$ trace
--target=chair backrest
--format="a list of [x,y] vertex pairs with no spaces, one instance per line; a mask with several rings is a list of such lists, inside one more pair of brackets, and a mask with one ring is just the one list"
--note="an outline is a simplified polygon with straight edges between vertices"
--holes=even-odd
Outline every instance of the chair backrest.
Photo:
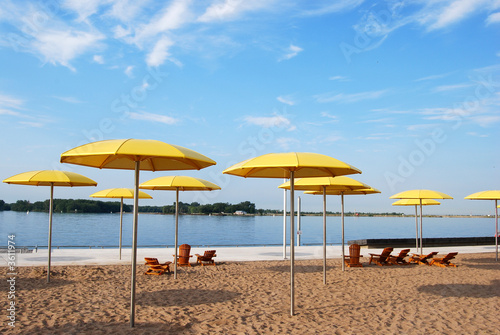
[[402,260],[406,257],[410,250],[411,249],[403,249],[403,251],[402,249],[397,257],[397,261],[401,261]]
[[450,253],[443,258],[441,262],[443,263],[447,263],[452,259],[459,253],[457,252],[453,252],[451,253]]
[[353,244],[349,246],[349,255],[350,253],[349,262],[351,264],[359,264],[360,252],[360,248],[359,244]]
[[390,255],[393,250],[393,248],[391,247],[386,247],[388,248],[384,248],[380,256],[380,261],[383,262],[387,260],[387,259]]
[[204,252],[204,256],[202,257],[207,258],[211,259],[213,256],[214,258],[214,256],[216,252],[216,250],[208,250]]
[[179,264],[188,264],[189,262],[190,252],[191,246],[187,244],[183,244],[179,246],[178,263]]
[[436,255],[437,254],[439,253],[437,252],[432,252],[430,253],[423,258],[422,261],[430,259]]
[[159,262],[157,258],[145,258],[146,263],[149,265],[159,265]]

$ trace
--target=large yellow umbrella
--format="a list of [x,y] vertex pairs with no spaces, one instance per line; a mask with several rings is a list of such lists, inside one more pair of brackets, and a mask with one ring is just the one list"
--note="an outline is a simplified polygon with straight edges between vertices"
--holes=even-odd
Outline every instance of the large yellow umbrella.
[[325,155],[313,153],[289,152],[291,153],[273,153],[263,155],[240,162],[224,170],[223,173],[242,177],[269,178],[285,178],[290,179],[290,259],[291,295],[291,315],[294,316],[294,188],[295,182],[294,178],[311,177],[332,177],[360,173],[360,170],[350,165],[331,157]]
[[[119,246],[119,258],[121,261],[122,249],[122,229],[123,223],[122,225],[123,219],[123,198],[130,199],[134,199],[134,189],[128,188],[110,188],[112,189],[107,189],[99,191],[90,195],[90,197],[99,198],[121,198],[120,207],[120,223]],[[152,199],[151,196],[144,192],[140,191],[139,196],[140,199],[144,198],[145,199]]]
[[498,200],[500,200],[500,190],[490,190],[486,191],[478,192],[465,197],[464,199],[477,200],[495,200],[495,235],[496,255],[496,261],[498,261],[498,208],[500,207],[498,204]]
[[420,206],[420,253],[423,254],[423,249],[422,236],[423,232],[422,227],[423,227],[422,220],[422,207],[423,205],[422,200],[427,199],[453,199],[452,197],[444,193],[436,191],[430,190],[425,190],[421,189],[419,190],[410,190],[398,193],[390,197],[390,199],[418,199]]
[[70,187],[81,186],[97,186],[98,183],[82,175],[76,173],[56,170],[39,170],[37,171],[32,171],[18,174],[4,180],[3,181],[4,183],[36,186],[50,186],[49,218],[48,252],[48,261],[47,282],[50,282],[51,252],[52,225],[53,203],[53,198],[54,186]]
[[[323,194],[323,281],[326,285],[326,193],[330,190],[343,190],[366,189],[371,187],[349,177],[342,176],[337,177],[318,177],[298,179],[295,183],[295,190],[312,191],[321,191]],[[285,182],[279,186],[279,188],[290,189],[290,182]],[[344,260],[344,242],[342,239],[342,257]],[[342,267],[344,271],[344,261]]]
[[[400,199],[391,204],[394,206],[415,206],[415,212],[416,234],[416,250],[418,250],[418,239],[419,235],[418,230],[418,215],[417,208],[420,203],[420,199]],[[422,204],[423,206],[430,205],[440,205],[440,202],[437,201],[432,199],[422,199]]]
[[137,247],[138,206],[139,180],[139,170],[155,171],[174,170],[199,170],[217,164],[213,160],[199,153],[189,149],[155,140],[127,139],[118,140],[108,140],[95,142],[83,145],[64,152],[61,156],[61,162],[100,168],[134,170],[134,207],[133,230],[131,294],[131,307],[130,324],[133,328],[135,324],[135,295]]
[[176,191],[175,221],[175,252],[174,275],[174,279],[177,279],[177,266],[178,232],[178,217],[179,191],[205,191],[220,190],[221,188],[217,185],[208,181],[198,178],[186,176],[166,176],[153,179],[140,184],[138,188],[154,190],[167,190]]
[[[342,255],[342,271],[345,271],[345,261],[344,263],[345,256],[345,252],[344,247],[345,243],[344,232],[344,195],[363,195],[370,194],[381,193],[378,189],[372,188],[365,184],[367,188],[350,189],[349,187],[332,189],[323,192],[324,199],[328,195],[341,195],[341,225]],[[316,191],[306,191],[305,194],[313,194],[318,195],[323,193]],[[324,210],[326,213],[326,206]]]

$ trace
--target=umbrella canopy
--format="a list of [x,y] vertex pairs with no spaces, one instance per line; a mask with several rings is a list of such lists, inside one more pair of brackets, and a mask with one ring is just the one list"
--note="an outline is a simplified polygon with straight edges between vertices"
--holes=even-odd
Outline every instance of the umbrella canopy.
[[177,263],[178,241],[178,213],[179,195],[179,191],[207,191],[218,190],[222,189],[218,185],[202,179],[186,176],[166,176],[162,177],[159,177],[145,182],[139,185],[139,188],[154,190],[167,190],[176,191],[175,232],[175,252],[174,275],[174,279],[177,279]]
[[[138,196],[139,188],[139,170],[155,171],[176,170],[199,170],[216,164],[216,162],[201,154],[189,149],[155,140],[126,139],[108,140],[90,143],[68,150],[61,155],[61,162],[99,168],[114,169],[126,169],[135,171],[134,178],[135,189],[134,194]],[[138,197],[134,195],[133,240],[132,252],[131,305],[131,311],[130,324],[132,328],[135,324],[135,294],[137,249]]]
[[422,204],[423,199],[453,199],[452,197],[444,193],[436,191],[430,190],[409,190],[402,192],[398,193],[390,197],[390,199],[418,199],[420,207],[420,253],[423,254],[423,249],[422,236],[423,232],[422,215],[422,210],[423,202]]
[[[341,176],[337,177],[315,177],[298,179],[295,183],[295,190],[299,190],[316,191],[320,192],[324,195],[323,200],[323,279],[325,285],[326,283],[326,195],[329,190],[341,190],[366,189],[371,187],[349,177]],[[290,182],[285,182],[279,186],[279,188],[290,189]],[[344,242],[342,238],[342,257],[344,260]],[[342,260],[342,268],[345,270],[344,262]]]
[[13,184],[37,186],[50,186],[49,218],[48,252],[48,261],[47,282],[50,282],[51,252],[52,225],[53,203],[53,194],[54,186],[61,187],[92,186],[97,186],[97,183],[91,179],[79,174],[71,172],[55,170],[39,170],[37,171],[32,171],[18,174],[4,180],[3,181],[4,183]]
[[341,222],[342,256],[342,271],[345,271],[345,264],[344,260],[345,256],[344,244],[345,246],[344,235],[344,195],[363,195],[381,193],[378,189],[372,188],[365,184],[364,184],[367,188],[354,189],[350,188],[353,186],[348,186],[344,189],[336,188],[338,189],[328,189],[322,192],[316,191],[307,191],[303,193],[307,194],[311,194],[316,195],[323,194],[324,202],[324,216],[326,216],[326,195],[341,195]]
[[360,173],[360,170],[350,165],[331,157],[322,154],[312,153],[291,152],[289,153],[275,153],[267,154],[246,160],[236,164],[224,170],[223,173],[242,177],[267,178],[290,178],[290,261],[291,293],[291,315],[294,316],[294,210],[294,177],[332,177]]
[[495,200],[495,235],[496,255],[496,261],[498,261],[498,208],[500,208],[498,204],[498,200],[500,200],[500,190],[490,190],[486,191],[478,192],[465,197],[464,199],[475,200]]
[[[400,199],[391,204],[394,206],[415,206],[415,212],[416,234],[416,248],[418,251],[418,236],[419,238],[418,229],[418,215],[417,208],[420,203],[420,199]],[[422,199],[422,204],[423,206],[430,205],[440,205],[440,202],[430,199]]]
[[[134,198],[134,189],[128,188],[110,188],[112,189],[107,189],[99,191],[90,195],[90,197],[99,198],[121,198],[120,207],[120,224],[119,245],[119,258],[121,261],[122,241],[123,214],[123,198],[130,199]],[[139,198],[152,199],[152,197],[145,192],[139,191]]]

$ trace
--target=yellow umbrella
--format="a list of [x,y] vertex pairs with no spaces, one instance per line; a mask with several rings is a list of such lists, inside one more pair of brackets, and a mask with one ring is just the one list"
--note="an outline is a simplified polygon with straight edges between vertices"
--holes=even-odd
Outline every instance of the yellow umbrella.
[[140,184],[138,188],[154,190],[176,190],[175,223],[175,252],[174,275],[174,279],[177,279],[177,266],[178,232],[178,213],[179,195],[179,191],[207,191],[218,190],[222,189],[218,185],[202,179],[186,176],[166,176],[153,179]]
[[[344,195],[363,195],[370,194],[381,193],[378,189],[372,188],[365,184],[366,188],[351,189],[350,186],[347,186],[343,189],[337,188],[339,189],[327,189],[326,192],[324,190],[322,193],[318,191],[307,191],[303,193],[308,194],[314,194],[316,195],[323,194],[324,200],[326,197],[326,195],[341,195],[341,228],[342,250],[342,271],[345,271],[345,265],[344,261],[345,255],[344,247],[345,243],[344,238]],[[324,203],[324,213],[326,213],[326,206]],[[323,201],[326,203],[326,200]]]
[[[370,188],[370,186],[348,177],[342,176],[337,177],[318,177],[298,179],[295,183],[295,190],[320,191],[323,193],[323,279],[325,285],[326,283],[326,192],[330,190],[344,190],[363,189]],[[342,235],[342,269],[345,270],[344,257],[344,246],[343,233]],[[279,186],[279,188],[290,189],[290,182],[286,182]],[[342,232],[343,230],[343,216],[342,218]]]
[[466,197],[463,199],[478,200],[495,200],[495,234],[496,256],[496,261],[498,261],[498,209],[496,208],[500,208],[498,204],[498,200],[500,200],[500,190],[489,190],[487,191],[477,192]]
[[53,198],[54,186],[70,187],[81,186],[97,186],[98,183],[82,175],[76,173],[56,170],[40,170],[36,171],[32,171],[18,174],[4,180],[3,183],[38,186],[50,186],[49,218],[48,254],[48,261],[47,282],[50,282],[51,250],[52,226],[53,202]]
[[[199,170],[217,163],[206,156],[189,149],[155,140],[127,139],[119,140],[108,140],[95,142],[83,145],[64,152],[61,156],[61,162],[99,168],[116,169],[126,169],[135,171],[134,178],[135,189],[133,194],[138,195],[139,189],[139,170],[155,171],[174,170]],[[132,256],[131,301],[131,310],[130,324],[133,328],[135,324],[135,295],[137,247],[138,203],[138,198],[134,195],[133,239]]]
[[291,152],[289,153],[275,153],[267,154],[252,158],[236,164],[224,170],[223,173],[244,177],[269,178],[285,178],[290,179],[290,251],[291,303],[291,315],[294,316],[294,177],[332,177],[360,173],[362,172],[354,167],[336,159],[322,154],[310,153]]
[[[418,229],[418,216],[417,207],[420,203],[420,200],[416,199],[400,199],[391,204],[394,206],[415,206],[415,211],[416,233],[416,248],[418,251],[418,236],[419,238]],[[430,205],[441,205],[438,201],[430,199],[422,199],[422,204],[423,206]]]
[[[90,195],[90,197],[99,198],[121,198],[120,207],[120,225],[119,246],[119,258],[121,261],[122,241],[122,232],[123,210],[123,199],[125,198],[130,199],[134,198],[134,189],[126,188],[114,188],[102,190]],[[145,192],[139,191],[139,198],[152,199],[152,197]]]
[[422,233],[423,235],[422,222],[422,205],[423,207],[422,200],[425,199],[453,199],[452,197],[444,193],[436,191],[430,190],[410,190],[398,193],[390,197],[390,199],[418,199],[420,206],[420,253],[423,254]]

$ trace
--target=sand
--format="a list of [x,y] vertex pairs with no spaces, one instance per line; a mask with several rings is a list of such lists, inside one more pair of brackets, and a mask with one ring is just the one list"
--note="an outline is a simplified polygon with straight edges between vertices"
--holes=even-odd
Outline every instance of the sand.
[[[197,266],[179,269],[177,281],[172,275],[144,276],[145,265],[137,267],[136,326],[130,329],[130,267],[125,265],[53,266],[52,283],[46,283],[45,267],[18,267],[16,279],[16,325],[13,329],[8,324],[6,305],[9,286],[5,280],[1,282],[4,305],[0,333],[25,334],[500,334],[498,321],[500,304],[500,262],[494,262],[494,254],[459,254],[456,260],[457,268],[443,268],[423,265],[403,266],[383,266],[369,265],[364,257],[364,268],[348,268],[342,273],[340,259],[328,259],[327,286],[322,283],[322,260],[296,260],[296,316],[290,316],[290,290],[289,261],[221,262],[215,266]],[[8,268],[2,268],[4,279]]]

